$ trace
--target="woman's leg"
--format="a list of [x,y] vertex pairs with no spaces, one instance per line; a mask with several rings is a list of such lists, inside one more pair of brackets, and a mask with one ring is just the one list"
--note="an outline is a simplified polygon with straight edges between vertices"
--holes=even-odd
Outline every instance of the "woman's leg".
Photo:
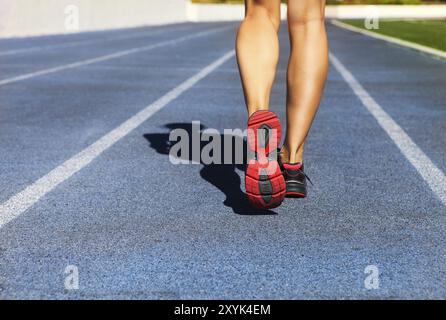
[[303,161],[304,143],[318,108],[326,79],[328,64],[328,46],[324,20],[325,0],[288,0],[288,21],[291,49],[288,68],[287,81],[287,131],[284,145],[281,152],[281,158],[283,163],[295,163]]
[[237,37],[236,49],[239,68],[247,107],[249,116],[247,142],[248,148],[255,153],[255,157],[249,157],[246,167],[245,182],[246,194],[251,205],[257,208],[274,208],[281,204],[285,195],[285,181],[276,158],[276,152],[280,137],[280,121],[274,113],[267,111],[269,107],[270,92],[274,81],[279,54],[278,32],[280,24],[280,0],[245,0],[245,18],[240,27]]
[[245,98],[249,116],[257,110],[268,110],[270,93],[275,76],[279,55],[278,31],[280,24],[280,0],[245,0],[245,18],[240,27],[238,32],[236,45],[237,57]]

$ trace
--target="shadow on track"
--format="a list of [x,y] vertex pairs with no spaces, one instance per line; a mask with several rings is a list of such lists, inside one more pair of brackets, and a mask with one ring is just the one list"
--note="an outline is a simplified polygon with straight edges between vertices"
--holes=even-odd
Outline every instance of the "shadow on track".
[[[222,203],[226,206],[232,208],[234,213],[242,215],[273,215],[278,214],[271,210],[261,210],[251,207],[244,193],[241,189],[241,181],[240,177],[236,171],[236,169],[244,171],[246,159],[246,154],[244,151],[244,156],[243,163],[237,164],[233,160],[231,164],[204,164],[200,159],[200,162],[203,167],[200,171],[200,175],[202,178],[216,187],[225,194],[226,200]],[[170,149],[176,142],[169,141],[169,133],[155,133],[153,134],[144,134],[144,138],[149,142],[151,147],[161,154],[169,155]],[[170,130],[183,129],[188,133],[189,141],[189,146],[192,146],[192,135],[193,127],[191,123],[169,123],[164,126]],[[191,161],[192,155],[191,149],[184,157],[181,153],[178,158],[184,160]],[[243,139],[243,150],[246,150],[246,142],[242,137],[236,136],[232,136],[233,139]],[[232,155],[234,155],[237,143],[232,143]],[[200,150],[209,142],[200,142]],[[200,125],[200,133],[207,127]],[[224,141],[225,135],[220,134],[221,141]],[[224,160],[224,148],[222,146],[221,153]]]

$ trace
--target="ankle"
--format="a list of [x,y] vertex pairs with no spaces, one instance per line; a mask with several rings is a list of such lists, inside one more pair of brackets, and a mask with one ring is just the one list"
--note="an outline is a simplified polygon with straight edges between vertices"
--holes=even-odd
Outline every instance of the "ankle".
[[303,163],[303,153],[299,150],[290,152],[291,148],[284,144],[281,149],[279,153],[280,161],[283,163],[293,164],[296,163]]
[[269,107],[267,106],[262,107],[254,106],[249,106],[248,104],[248,117],[249,117],[253,114],[258,111],[268,111],[269,109]]

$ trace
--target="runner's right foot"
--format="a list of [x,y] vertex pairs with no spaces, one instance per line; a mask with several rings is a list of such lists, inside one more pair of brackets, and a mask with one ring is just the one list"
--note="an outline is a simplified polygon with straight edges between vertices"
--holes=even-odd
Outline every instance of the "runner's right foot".
[[302,163],[289,164],[285,163],[281,165],[283,174],[286,184],[286,197],[293,198],[303,198],[307,196],[307,177],[304,172],[304,167]]

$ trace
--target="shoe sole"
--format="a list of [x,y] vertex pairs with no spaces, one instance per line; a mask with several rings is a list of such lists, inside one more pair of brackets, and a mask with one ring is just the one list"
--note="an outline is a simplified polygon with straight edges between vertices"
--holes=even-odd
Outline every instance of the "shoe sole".
[[287,192],[285,196],[287,198],[306,198],[306,195],[302,193],[292,192]]
[[256,158],[248,160],[245,177],[245,186],[248,199],[252,206],[256,208],[268,209],[277,207],[281,204],[285,196],[286,187],[285,186],[285,181],[277,161],[277,148],[280,142],[281,136],[281,126],[278,118],[272,111],[257,111],[248,119],[248,147],[256,154]]
[[306,198],[306,194],[299,192],[286,192],[285,197],[288,198]]

